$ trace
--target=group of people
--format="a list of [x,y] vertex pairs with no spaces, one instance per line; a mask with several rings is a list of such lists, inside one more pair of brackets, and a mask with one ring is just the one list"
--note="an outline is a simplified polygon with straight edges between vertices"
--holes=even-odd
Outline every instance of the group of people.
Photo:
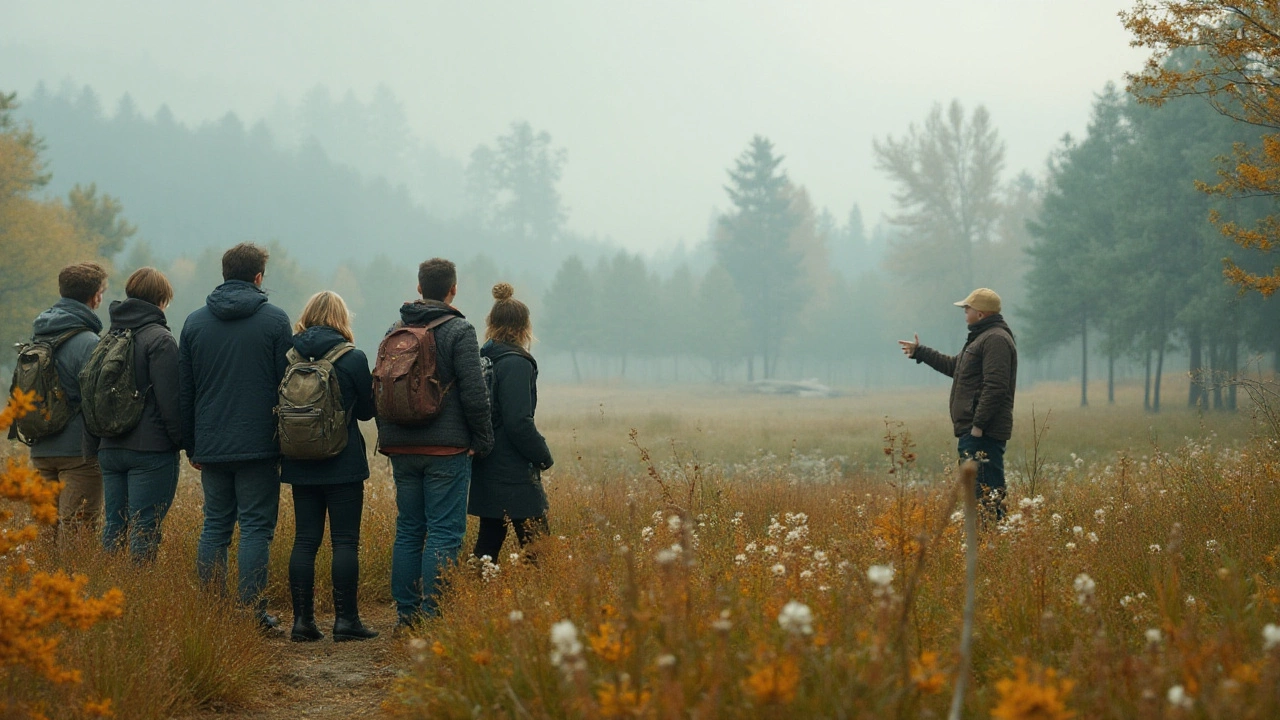
[[[340,295],[326,290],[312,296],[293,325],[262,289],[269,252],[244,242],[222,255],[222,282],[186,320],[176,340],[164,315],[174,290],[162,272],[146,266],[130,274],[124,300],[110,303],[107,333],[96,313],[107,289],[107,272],[94,262],[68,266],[57,277],[61,299],[35,319],[27,353],[36,378],[42,356],[56,372],[56,382],[44,391],[71,411],[56,413],[49,401],[34,414],[40,433],[15,423],[10,435],[29,443],[32,464],[47,481],[61,481],[58,534],[102,522],[102,546],[145,563],[156,556],[164,518],[175,497],[182,450],[200,475],[205,504],[195,566],[202,581],[225,590],[229,545],[238,524],[238,599],[265,629],[279,626],[265,601],[269,546],[275,534],[281,482],[291,485],[296,531],[289,567],[293,641],[321,640],[314,613],[315,560],[328,521],[332,553],[334,641],[363,640],[379,634],[362,623],[358,610],[359,539],[369,455],[358,422],[377,419],[378,452],[390,457],[396,491],[397,515],[390,579],[400,629],[438,614],[442,574],[460,553],[468,513],[480,518],[474,557],[497,561],[511,525],[522,548],[549,530],[541,473],[552,466],[552,453],[535,424],[538,366],[531,354],[532,330],[529,309],[505,282],[495,286],[482,347],[475,329],[452,304],[458,290],[455,264],[435,257],[418,266],[417,300],[403,304],[381,347],[372,373],[367,356],[354,347],[350,311]],[[950,406],[961,459],[979,459],[979,493],[997,517],[1003,512],[1005,443],[1010,438],[1018,353],[997,294],[982,287],[960,302],[970,333],[961,353],[951,357],[913,341],[899,341],[905,355],[954,378]],[[323,383],[334,380],[344,434],[325,456],[290,457],[281,434],[286,375],[305,364]],[[84,420],[103,389],[81,387],[99,380],[112,346],[132,348],[122,370],[128,389],[108,388],[106,404],[117,414],[132,392],[137,410],[124,427],[107,432]],[[418,376],[390,376],[407,361],[425,361]],[[405,418],[405,408],[427,402],[422,416]]]
[[[481,520],[474,555],[497,560],[511,524],[522,547],[548,531],[547,500],[540,474],[553,464],[551,452],[535,424],[537,364],[529,351],[533,334],[529,310],[505,283],[495,286],[482,347],[475,329],[452,304],[458,290],[455,264],[437,257],[419,265],[417,299],[403,304],[386,340],[406,329],[421,345],[414,376],[385,379],[378,368],[405,360],[384,340],[372,373],[367,356],[353,345],[350,310],[338,294],[323,290],[310,298],[295,324],[262,291],[269,253],[255,244],[241,243],[222,255],[222,282],[186,320],[176,340],[164,315],[174,291],[162,272],[148,266],[129,275],[123,301],[111,302],[107,332],[96,314],[107,288],[107,272],[94,262],[65,267],[57,277],[61,299],[35,319],[29,355],[35,368],[43,352],[56,372],[57,388],[47,392],[74,410],[61,426],[26,436],[16,424],[10,435],[29,443],[32,464],[47,481],[61,481],[58,535],[102,522],[102,546],[145,563],[156,556],[163,520],[177,492],[181,450],[199,473],[205,502],[195,565],[201,580],[225,590],[229,545],[238,524],[238,599],[265,629],[277,628],[265,599],[269,546],[276,530],[281,482],[292,487],[296,533],[289,565],[293,641],[321,640],[314,612],[315,559],[328,521],[333,560],[334,641],[365,640],[379,634],[362,623],[358,610],[359,538],[369,460],[359,421],[377,419],[378,452],[390,457],[396,491],[397,514],[391,582],[400,628],[438,614],[442,573],[459,556],[468,512]],[[281,451],[285,375],[304,366],[338,390],[345,434],[324,457],[292,457]],[[108,402],[97,385],[109,347],[123,338],[132,344],[130,388],[140,408],[136,422],[104,438],[85,422],[90,402]],[[379,408],[420,392],[424,384],[436,388],[438,400],[428,416],[407,419]]]

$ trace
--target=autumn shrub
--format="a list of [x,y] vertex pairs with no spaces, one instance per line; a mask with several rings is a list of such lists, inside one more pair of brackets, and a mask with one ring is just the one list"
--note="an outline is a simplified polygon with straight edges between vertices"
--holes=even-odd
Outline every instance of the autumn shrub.
[[[200,525],[200,494],[198,486],[184,482],[164,524],[159,556],[152,564],[135,564],[126,553],[114,555],[103,552],[95,533],[81,533],[57,548],[33,532],[20,531],[22,548],[7,547],[0,561],[9,583],[0,593],[0,654],[6,673],[0,677],[0,701],[51,718],[80,717],[87,708],[108,708],[117,717],[143,720],[165,718],[206,707],[228,707],[256,700],[263,673],[271,659],[269,647],[255,628],[251,614],[236,610],[228,599],[199,587],[192,564]],[[56,488],[39,480],[22,461],[11,458],[0,493],[11,500],[19,496],[12,489],[17,481],[31,501],[31,518],[49,524],[56,520]],[[18,536],[7,528],[0,532],[0,543]],[[22,578],[29,578],[25,596],[15,592]],[[60,567],[51,573],[29,572],[25,568]],[[74,670],[67,669],[56,658],[74,659]]]
[[[58,693],[75,693],[83,679],[82,669],[68,663],[64,640],[76,636],[69,631],[86,631],[102,621],[120,616],[124,597],[119,588],[111,588],[96,597],[85,592],[90,579],[81,574],[44,570],[33,547],[39,538],[39,525],[53,525],[57,520],[58,483],[45,483],[25,461],[6,457],[0,473],[0,587],[0,690],[0,714],[43,717],[56,697],[55,707],[77,715],[111,716],[112,704],[98,696],[85,697],[78,702],[68,703]],[[13,421],[34,410],[34,394],[15,392],[0,415],[0,430],[7,430]],[[57,691],[27,696],[17,690],[26,683],[54,687]],[[18,516],[15,505],[23,506],[27,517]]]
[[[813,456],[761,457],[740,464],[702,463],[681,454],[604,474],[569,461],[550,480],[553,534],[538,545],[536,566],[516,555],[456,569],[441,619],[426,624],[411,642],[411,667],[398,683],[387,708],[401,717],[946,717],[954,686],[964,589],[964,541],[953,476],[918,470],[903,428],[888,428],[885,460],[878,472],[849,472]],[[1035,496],[1015,480],[1003,522],[988,521],[980,537],[972,683],[964,704],[966,717],[1039,718],[1276,717],[1280,709],[1280,457],[1269,442],[1222,442],[1211,436],[1142,452],[1045,464]]]

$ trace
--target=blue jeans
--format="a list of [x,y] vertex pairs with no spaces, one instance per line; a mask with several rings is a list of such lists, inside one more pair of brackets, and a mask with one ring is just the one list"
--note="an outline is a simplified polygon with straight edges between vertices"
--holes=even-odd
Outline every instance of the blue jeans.
[[102,449],[98,457],[102,472],[105,513],[102,541],[104,548],[110,551],[118,550],[127,543],[132,559],[139,562],[149,561],[155,558],[161,538],[161,524],[175,496],[179,473],[179,457],[177,452],[145,452],[122,449]]
[[256,610],[260,616],[266,612],[266,599],[263,594],[268,578],[269,546],[273,538],[278,515],[280,485],[278,463],[273,459],[227,463],[207,463],[203,465],[201,478],[204,494],[204,523],[197,547],[197,571],[201,580],[220,589],[225,589],[228,550],[236,524],[241,527],[238,553],[238,587],[240,603]]
[[976,437],[967,433],[958,439],[958,453],[961,460],[978,459],[977,493],[979,501],[999,520],[1003,518],[1006,487],[1004,469],[1004,457],[1006,442],[985,437]]
[[421,614],[431,617],[438,615],[438,600],[442,573],[458,556],[466,526],[467,495],[471,474],[471,457],[465,453],[447,456],[392,455],[392,464],[398,513],[392,559],[391,590],[401,620],[412,621]]

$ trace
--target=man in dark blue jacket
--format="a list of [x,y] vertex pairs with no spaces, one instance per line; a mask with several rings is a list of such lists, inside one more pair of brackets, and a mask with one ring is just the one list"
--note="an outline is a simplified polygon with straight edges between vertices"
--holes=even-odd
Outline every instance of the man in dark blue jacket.
[[193,467],[200,470],[204,496],[204,523],[197,550],[197,570],[202,580],[221,589],[225,584],[228,549],[237,520],[241,530],[238,557],[239,602],[254,609],[263,628],[276,628],[278,620],[266,612],[265,590],[269,548],[277,522],[280,484],[274,411],[279,385],[287,365],[286,354],[292,343],[292,330],[286,313],[269,302],[261,286],[269,252],[255,245],[243,242],[227,251],[222,259],[224,281],[207,297],[206,306],[188,315],[180,337],[179,369],[184,448]]
[[399,618],[398,627],[411,625],[423,616],[437,615],[441,575],[447,564],[456,561],[466,526],[466,511],[472,456],[486,454],[492,449],[494,440],[487,387],[483,376],[475,328],[451,304],[458,290],[455,264],[437,257],[419,265],[418,290],[424,300],[404,304],[399,311],[404,325],[426,325],[445,316],[449,319],[434,329],[438,379],[447,389],[439,414],[428,425],[398,425],[378,419],[379,451],[391,457],[398,511],[392,561],[391,587]]
[[[80,404],[79,373],[97,345],[103,324],[94,311],[100,306],[107,284],[107,272],[96,263],[81,263],[61,269],[58,278],[60,300],[37,317],[33,324],[33,338],[53,341],[62,336],[68,337],[55,351],[54,358],[60,384],[73,408]],[[31,464],[47,482],[63,481],[58,503],[58,540],[62,540],[68,529],[93,526],[102,515],[103,499],[102,475],[97,458],[86,442],[83,415],[77,410],[62,431],[34,442],[30,449]]]

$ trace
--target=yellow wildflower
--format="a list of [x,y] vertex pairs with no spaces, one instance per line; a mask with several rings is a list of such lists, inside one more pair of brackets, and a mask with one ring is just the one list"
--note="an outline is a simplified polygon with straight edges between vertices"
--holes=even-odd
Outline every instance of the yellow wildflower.
[[1025,658],[1017,657],[1014,678],[1003,678],[995,684],[1000,699],[990,716],[999,720],[1068,720],[1076,714],[1066,708],[1065,700],[1075,683],[1068,679],[1059,679],[1055,670],[1032,667],[1030,673]]

